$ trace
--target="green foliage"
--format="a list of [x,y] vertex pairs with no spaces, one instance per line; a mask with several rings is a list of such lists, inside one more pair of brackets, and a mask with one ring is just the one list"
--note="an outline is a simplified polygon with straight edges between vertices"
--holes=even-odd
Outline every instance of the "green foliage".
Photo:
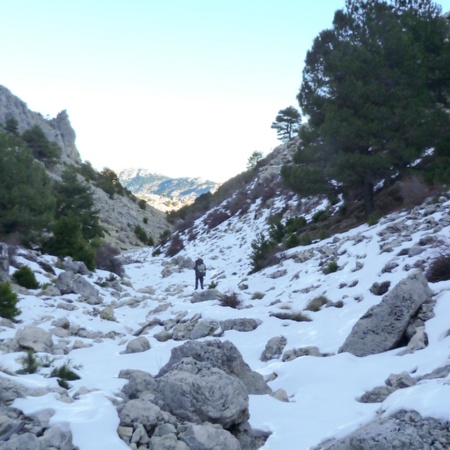
[[56,377],[61,379],[65,381],[72,381],[80,379],[80,376],[71,368],[71,364],[70,360],[66,363],[65,363],[59,367],[52,370],[50,376],[51,377]]
[[276,130],[278,137],[281,141],[285,143],[291,140],[298,131],[300,122],[300,114],[296,108],[291,106],[279,111],[274,122],[272,123],[271,128]]
[[116,194],[123,196],[125,195],[125,189],[121,184],[117,175],[112,169],[104,168],[97,176],[96,185],[109,195],[112,199],[115,193]]
[[254,168],[263,157],[263,153],[261,151],[255,150],[248,159],[247,164],[247,170],[250,170]]
[[140,209],[145,210],[146,210],[147,204],[144,199],[143,201],[142,199],[138,201],[138,205]]
[[18,121],[13,117],[11,117],[7,119],[5,123],[5,127],[4,127],[6,132],[15,136],[17,136],[19,135],[18,126]]
[[439,14],[439,9],[430,1],[410,2],[363,0],[347,0],[346,9],[335,12],[333,28],[320,32],[306,58],[298,101],[309,122],[300,131],[301,143],[294,157],[295,166],[282,169],[283,181],[302,195],[312,195],[337,191],[359,193],[363,198],[367,215],[374,209],[374,186],[379,180],[404,171],[430,147],[435,147],[434,157],[441,157],[449,151],[449,115],[444,111],[450,107],[450,79],[445,75],[450,65],[450,43],[448,39],[448,26]]
[[98,172],[93,168],[91,163],[89,161],[85,161],[87,162],[82,163],[78,169],[77,168],[78,173],[79,173],[87,180],[95,182],[98,178]]
[[12,277],[19,285],[28,289],[37,289],[41,286],[36,279],[33,271],[27,266],[23,266],[15,271]]
[[262,232],[251,243],[252,250],[251,259],[252,269],[251,273],[258,272],[264,268],[277,263],[280,259],[276,256],[277,248],[277,243],[274,241],[266,238]]
[[99,222],[98,212],[94,208],[94,200],[90,187],[79,180],[76,172],[71,168],[64,171],[61,178],[61,182],[56,184],[55,188],[56,202],[56,217],[52,227],[53,235],[44,244],[44,250],[59,257],[71,256],[74,260],[83,261],[90,270],[95,270],[95,249],[96,243],[104,234]]
[[315,223],[323,222],[329,215],[327,211],[325,210],[320,210],[313,214],[312,218],[312,222]]
[[15,317],[21,314],[21,311],[16,307],[17,303],[17,294],[11,290],[11,286],[9,282],[0,282],[0,317],[11,320],[11,321],[15,321]]
[[368,225],[371,226],[376,225],[380,219],[379,215],[375,212],[370,214],[369,215],[367,221]]
[[300,235],[299,239],[300,241],[300,245],[305,245],[303,246],[310,245],[312,242],[312,240],[309,234],[307,233],[303,233],[305,234]]
[[269,226],[269,234],[270,240],[276,243],[282,243],[288,248],[292,248],[297,246],[301,244],[301,241],[299,233],[302,228],[306,226],[307,222],[304,217],[294,217],[288,219],[284,225],[281,222],[279,218],[272,220]]
[[146,245],[150,246],[154,246],[154,241],[152,237],[148,235],[145,231],[140,225],[136,225],[134,231],[134,232],[136,236],[140,241]]
[[63,173],[61,178],[61,182],[56,185],[57,206],[56,211],[56,218],[75,216],[79,218],[81,226],[82,238],[88,241],[94,238],[103,236],[103,231],[99,223],[98,211],[96,210],[93,196],[91,188],[86,184],[80,181],[75,170],[67,168]]
[[39,363],[34,351],[30,349],[28,349],[25,355],[25,356],[20,359],[20,363],[22,364],[22,369],[18,370],[17,373],[20,374],[33,374],[37,372],[39,368]]
[[294,233],[290,233],[284,241],[286,248],[290,249],[298,246],[301,245],[302,242],[300,236]]
[[55,202],[52,181],[41,164],[37,163],[23,142],[18,138],[0,131],[0,235],[8,235],[17,234],[22,244],[27,244],[31,241],[38,242],[43,232],[53,219],[55,208]]
[[328,273],[332,273],[337,271],[339,268],[339,267],[336,261],[332,260],[333,261],[329,261],[327,264],[326,272]]
[[72,215],[63,216],[56,221],[53,228],[53,236],[46,243],[44,247],[49,253],[61,257],[70,256],[77,261],[83,261],[89,270],[95,270],[95,264],[94,260],[95,256],[94,249],[87,240],[83,237],[81,218]]
[[51,164],[58,160],[61,156],[62,151],[58,145],[54,142],[49,141],[42,130],[38,125],[34,125],[33,127],[25,131],[22,135],[22,139],[26,142],[28,146],[31,150],[35,158],[46,163]]

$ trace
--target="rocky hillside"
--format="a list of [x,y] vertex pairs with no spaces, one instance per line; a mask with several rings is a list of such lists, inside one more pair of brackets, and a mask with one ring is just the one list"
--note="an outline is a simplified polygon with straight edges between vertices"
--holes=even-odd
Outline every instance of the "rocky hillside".
[[[179,233],[182,247],[175,257],[163,256],[172,244],[168,242],[157,257],[151,249],[131,250],[122,256],[126,275],[121,279],[105,271],[90,273],[82,265],[20,250],[2,252],[1,266],[19,295],[20,322],[0,321],[0,338],[0,449],[21,448],[98,449],[98,442],[108,442],[108,450],[143,449],[299,449],[400,448],[417,450],[446,448],[450,440],[448,408],[450,281],[428,281],[425,276],[450,237],[450,194],[442,195],[413,209],[399,211],[370,226],[365,224],[313,244],[286,250],[271,266],[252,274],[252,244],[257,236],[268,231],[268,219],[296,202],[296,209],[311,218],[324,203],[302,202],[279,193],[268,201],[254,200],[245,213],[233,215],[214,226],[204,217],[197,219],[191,228]],[[42,287],[28,290],[15,284],[13,274],[24,264],[33,269]],[[205,289],[194,290],[193,261],[202,255],[207,265]],[[38,363],[35,373],[27,373],[26,350],[34,350]],[[214,214],[229,211],[228,201],[218,206]],[[67,377],[68,368],[80,378]],[[249,198],[256,186],[248,185]]]
[[138,197],[145,200],[148,204],[162,211],[169,211],[178,209],[186,205],[193,203],[198,196],[210,192],[215,192],[219,184],[211,181],[198,178],[171,178],[161,175],[152,173],[145,169],[129,169],[119,171],[118,176],[121,183],[134,194]]
[[[102,227],[106,230],[105,240],[122,250],[142,246],[142,242],[137,237],[134,231],[136,226],[142,227],[147,234],[157,241],[160,234],[171,228],[164,213],[148,205],[144,210],[139,205],[137,199],[116,195],[112,198],[102,190],[91,184]],[[25,102],[12,94],[7,88],[0,86],[0,125],[5,124],[7,120],[12,118],[17,121],[19,133],[21,133],[37,124],[49,140],[58,144],[62,151],[61,162],[48,169],[51,176],[59,179],[66,165],[73,165],[79,167],[82,163],[76,144],[76,135],[71,125],[66,111],[62,111],[54,119],[46,119],[39,113],[29,110]]]

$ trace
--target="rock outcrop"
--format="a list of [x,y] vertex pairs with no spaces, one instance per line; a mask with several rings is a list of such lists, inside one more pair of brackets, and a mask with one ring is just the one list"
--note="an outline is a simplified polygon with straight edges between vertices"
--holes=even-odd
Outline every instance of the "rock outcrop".
[[358,321],[340,349],[340,352],[348,352],[358,356],[365,356],[390,350],[398,347],[403,344],[406,331],[409,325],[423,303],[430,299],[432,294],[425,277],[422,272],[417,272],[402,281],[383,297],[381,303],[369,309]]
[[56,142],[62,151],[61,159],[62,163],[75,164],[81,164],[81,159],[75,143],[76,135],[70,123],[69,116],[65,110],[61,111],[54,119],[46,119],[39,113],[29,110],[25,102],[24,102],[14,95],[6,88],[0,85],[0,124],[4,123],[8,120],[12,118],[16,120],[18,124],[18,131],[21,133],[37,124],[41,129],[49,141]]

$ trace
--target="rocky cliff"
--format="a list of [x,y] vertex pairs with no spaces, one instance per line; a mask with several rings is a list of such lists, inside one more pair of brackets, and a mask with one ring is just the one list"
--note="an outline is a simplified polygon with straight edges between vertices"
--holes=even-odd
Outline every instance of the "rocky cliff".
[[[164,213],[150,206],[143,209],[139,206],[137,200],[117,195],[112,198],[102,190],[91,184],[92,189],[99,215],[101,224],[106,231],[105,240],[118,248],[123,250],[143,245],[134,232],[135,227],[139,225],[150,236],[156,241],[161,233],[170,228]],[[61,111],[55,118],[49,119],[44,118],[40,113],[31,111],[25,102],[14,95],[4,86],[0,86],[0,125],[4,124],[10,119],[16,119],[19,134],[36,125],[40,127],[48,139],[58,144],[62,151],[61,161],[49,170],[51,176],[58,179],[66,165],[80,166],[83,162],[76,146],[76,134],[70,123],[69,117],[66,111]]]

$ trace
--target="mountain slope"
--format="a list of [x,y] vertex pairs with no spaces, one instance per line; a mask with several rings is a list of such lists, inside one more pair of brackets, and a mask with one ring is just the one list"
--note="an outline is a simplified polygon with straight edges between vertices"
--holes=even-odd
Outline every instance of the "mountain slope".
[[119,172],[118,175],[121,184],[127,188],[135,195],[145,200],[151,205],[163,211],[169,211],[191,203],[199,196],[203,194],[215,191],[220,184],[200,178],[173,178],[153,173],[144,169],[126,169]]
[[[63,403],[54,393],[45,397],[45,408],[56,411],[51,426],[69,422],[74,444],[82,450],[94,449],[99,441],[108,442],[111,450],[128,448],[117,436],[111,399],[120,404],[125,401],[119,392],[128,381],[118,376],[120,371],[134,369],[156,375],[169,359],[171,350],[190,340],[209,341],[216,339],[233,342],[252,369],[265,376],[274,395],[249,395],[250,426],[269,435],[263,449],[310,449],[331,438],[341,439],[376,420],[397,420],[396,439],[403,438],[403,425],[398,416],[403,410],[415,412],[432,422],[425,426],[430,432],[442,420],[448,431],[450,391],[448,382],[449,348],[450,281],[428,284],[433,291],[432,314],[423,320],[427,343],[424,348],[405,354],[406,345],[362,358],[339,351],[357,321],[372,307],[381,304],[383,296],[373,290],[374,283],[390,283],[389,291],[413,273],[427,268],[450,236],[450,199],[445,197],[412,210],[393,213],[372,226],[366,224],[316,243],[286,251],[278,264],[251,275],[250,257],[255,236],[267,229],[267,218],[285,208],[286,198],[280,195],[263,208],[260,200],[253,202],[246,213],[228,218],[211,230],[200,217],[191,229],[180,234],[184,247],[175,257],[152,256],[152,249],[131,250],[125,256],[126,277],[122,283],[102,283],[110,274],[99,271],[90,278],[99,294],[97,305],[86,303],[80,294],[54,294],[22,291],[20,295],[21,324],[0,328],[2,344],[1,367],[11,373],[20,368],[16,337],[19,328],[30,324],[52,333],[59,364],[71,359],[82,379],[70,382],[72,388],[64,394],[72,399]],[[24,384],[44,389],[56,389],[56,380],[44,376],[51,369],[41,369],[40,373],[18,377],[0,373],[0,383],[12,379]],[[371,403],[361,403],[358,398],[375,388],[385,386],[388,378],[394,383],[395,376],[410,381],[384,399]],[[201,255],[207,264],[206,284],[215,283],[216,289],[194,292],[193,261]],[[28,415],[38,414],[44,403],[42,398],[28,397],[13,404]],[[269,340],[284,336],[286,346],[267,360],[260,359]],[[54,278],[24,254],[17,257],[17,262],[29,264],[43,283]],[[126,353],[126,347],[137,336],[144,337],[151,346],[143,353]],[[417,447],[406,445],[402,448],[424,448],[425,425],[419,415],[408,426],[422,427],[421,436],[413,435]],[[224,323],[229,320],[256,320],[256,329],[228,329]],[[235,292],[243,304],[237,309],[221,306],[221,296]],[[120,433],[125,443],[138,428],[122,423]],[[436,448],[444,448],[448,433],[434,434]],[[310,301],[325,297],[327,301],[318,310],[309,309]],[[339,270],[329,273],[325,270],[329,261],[336,261]],[[65,333],[54,329],[64,317],[68,322]],[[181,426],[176,425],[173,440],[184,439]],[[386,429],[378,425],[378,439],[390,438]],[[209,331],[194,338],[192,332],[201,328]],[[68,318],[65,305],[74,305]],[[442,371],[425,379],[421,379],[436,370]],[[352,448],[346,443],[333,448]],[[158,439],[147,431],[153,443]],[[311,319],[298,321],[302,314]],[[57,276],[64,271],[55,267]],[[45,258],[54,266],[54,260]]]
[[[141,227],[147,235],[152,237],[156,241],[161,233],[171,229],[171,225],[167,222],[166,215],[159,210],[149,205],[144,209],[139,205],[137,199],[129,196],[115,194],[111,196],[101,189],[88,177],[79,175],[79,180],[89,185],[92,191],[101,225],[106,231],[104,240],[122,250],[144,245],[136,235],[135,230],[137,226]],[[17,122],[17,130],[20,134],[36,125],[41,129],[48,140],[57,143],[61,150],[61,159],[54,164],[46,167],[47,172],[53,179],[60,180],[62,172],[68,167],[74,167],[80,174],[87,167],[90,172],[97,173],[88,163],[82,163],[76,144],[76,135],[70,123],[69,117],[65,111],[60,112],[55,119],[46,119],[39,113],[29,110],[26,103],[11,93],[7,88],[0,86],[0,128],[4,127],[8,120],[13,119]]]

